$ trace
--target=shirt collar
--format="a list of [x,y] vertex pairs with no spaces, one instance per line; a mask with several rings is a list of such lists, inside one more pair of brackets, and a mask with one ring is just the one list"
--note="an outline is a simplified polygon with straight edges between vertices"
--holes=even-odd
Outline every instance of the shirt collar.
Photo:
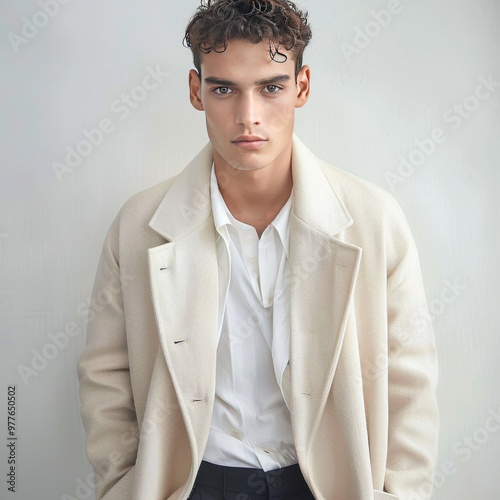
[[[222,228],[227,225],[231,225],[237,228],[240,224],[245,225],[245,224],[235,219],[230,212],[220,192],[214,166],[212,163],[210,189],[213,216],[216,229],[219,235],[223,236]],[[290,218],[293,190],[290,197],[275,218],[271,223],[278,234],[287,257],[289,254],[289,240]]]
[[213,217],[216,229],[221,236],[221,228],[226,225],[231,224],[228,214],[228,210],[223,199],[218,186],[217,178],[215,172],[214,165],[212,164],[211,174],[210,189],[211,200]]
[[279,236],[284,250],[287,258],[289,257],[289,246],[290,224],[290,215],[292,203],[293,188],[289,198],[271,224],[276,230]]

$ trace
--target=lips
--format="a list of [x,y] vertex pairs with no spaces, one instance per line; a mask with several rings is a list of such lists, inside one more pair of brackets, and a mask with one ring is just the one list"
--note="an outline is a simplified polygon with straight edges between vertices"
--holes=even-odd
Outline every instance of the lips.
[[243,136],[240,136],[231,142],[238,147],[245,149],[257,149],[263,146],[267,143],[267,140],[261,137],[252,135],[247,135]]

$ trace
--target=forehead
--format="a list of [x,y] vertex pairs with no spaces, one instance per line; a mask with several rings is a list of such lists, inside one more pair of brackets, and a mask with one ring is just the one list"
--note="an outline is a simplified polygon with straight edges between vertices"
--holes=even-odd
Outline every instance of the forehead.
[[212,51],[209,53],[201,55],[201,64],[203,76],[208,78],[208,76],[231,79],[244,79],[252,80],[259,79],[274,73],[288,74],[293,75],[295,70],[295,64],[292,52],[282,48],[278,49],[280,53],[286,55],[286,61],[282,62],[284,57],[277,53],[275,61],[271,56],[269,43],[265,41],[254,43],[244,40],[230,40],[224,52],[218,52]]

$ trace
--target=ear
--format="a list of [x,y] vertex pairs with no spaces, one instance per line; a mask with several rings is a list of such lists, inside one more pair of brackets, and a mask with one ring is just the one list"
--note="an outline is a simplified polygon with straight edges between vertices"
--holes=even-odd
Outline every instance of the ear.
[[201,98],[201,81],[198,72],[194,70],[190,70],[189,75],[189,79],[190,99],[191,103],[195,109],[202,111],[204,110],[203,104]]
[[308,99],[310,91],[310,67],[306,65],[301,68],[297,77],[297,98],[295,106],[297,108],[304,106]]

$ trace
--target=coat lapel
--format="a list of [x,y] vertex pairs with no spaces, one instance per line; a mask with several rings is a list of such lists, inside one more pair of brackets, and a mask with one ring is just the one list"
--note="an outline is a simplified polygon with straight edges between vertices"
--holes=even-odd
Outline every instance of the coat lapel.
[[192,446],[194,463],[201,459],[200,455],[209,431],[215,391],[216,338],[218,315],[218,284],[216,242],[216,233],[211,212],[209,178],[212,159],[211,149],[208,145],[176,178],[151,220],[149,225],[166,239],[168,243],[149,249],[150,280],[155,314],[163,353],[178,399]]
[[352,219],[327,179],[316,157],[295,138],[293,153],[294,198],[290,224],[290,278],[291,349],[290,358],[290,400],[296,448],[302,463],[306,463],[306,449],[318,418],[322,413],[334,376],[342,346],[348,315],[361,255],[361,249],[341,241],[341,232],[352,223]]

